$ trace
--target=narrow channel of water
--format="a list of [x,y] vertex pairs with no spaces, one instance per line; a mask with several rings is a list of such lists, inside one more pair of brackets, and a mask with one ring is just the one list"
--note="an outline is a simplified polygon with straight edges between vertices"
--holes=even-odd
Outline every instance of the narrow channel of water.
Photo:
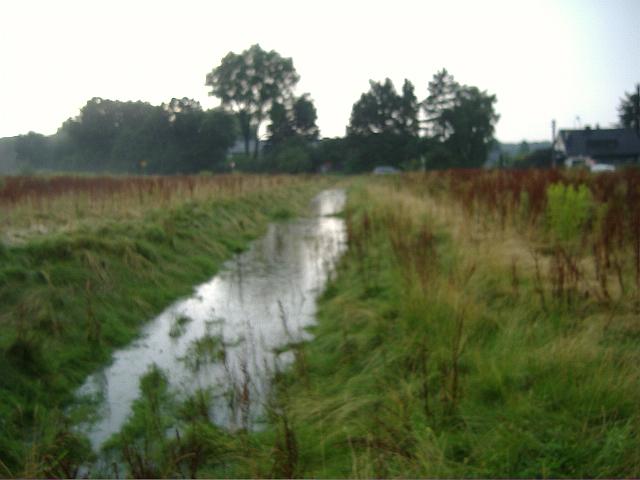
[[[270,224],[266,235],[253,243],[250,249],[225,263],[219,274],[196,288],[192,297],[176,302],[144,327],[141,337],[129,346],[116,352],[110,365],[89,377],[79,391],[80,395],[98,395],[101,400],[100,420],[85,429],[96,451],[113,434],[119,431],[129,416],[133,401],[139,396],[139,379],[154,363],[166,373],[172,387],[187,394],[199,388],[216,387],[221,391],[233,389],[249,396],[249,404],[243,413],[235,410],[221,400],[212,411],[215,422],[231,429],[247,421],[247,411],[251,412],[250,419],[255,419],[265,398],[272,373],[292,361],[292,352],[275,353],[290,344],[310,338],[304,327],[314,324],[316,300],[346,246],[346,228],[343,219],[331,216],[341,211],[345,202],[345,191],[336,189],[323,192],[313,200],[314,216],[289,222]],[[198,340],[208,336],[218,338],[225,344],[225,362],[202,362],[191,355]]]

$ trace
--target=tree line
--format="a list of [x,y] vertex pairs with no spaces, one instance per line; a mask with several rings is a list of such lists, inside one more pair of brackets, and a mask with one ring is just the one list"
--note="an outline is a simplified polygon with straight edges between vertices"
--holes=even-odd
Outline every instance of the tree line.
[[[53,136],[48,137],[31,132],[16,139],[15,150],[20,164],[36,170],[89,171],[101,172],[169,174],[173,173],[222,172],[234,170],[264,172],[308,172],[326,169],[353,172],[369,171],[376,166],[385,165],[406,169],[425,168],[464,168],[482,166],[494,141],[494,130],[499,117],[495,110],[496,96],[471,86],[461,84],[445,69],[438,71],[427,86],[424,98],[419,99],[413,84],[407,78],[399,91],[390,79],[370,82],[369,89],[355,101],[344,138],[320,139],[315,105],[309,93],[297,96],[293,93],[300,78],[291,59],[255,45],[240,53],[229,52],[206,76],[205,84],[220,101],[220,107],[205,111],[197,100],[176,97],[158,107],[144,102],[126,102],[96,98],[89,100],[76,117],[68,119]],[[620,108],[621,119],[631,124],[635,97],[629,93]]]
[[126,102],[96,98],[88,101],[75,118],[68,119],[53,136],[47,137],[33,132],[17,138],[15,147],[18,159],[36,170],[84,171],[122,173],[152,173],[156,174],[191,173],[207,170],[219,171],[224,169],[227,150],[235,141],[236,127],[233,115],[222,109],[203,110],[199,102],[186,98],[172,100],[159,106],[154,106],[144,102]]

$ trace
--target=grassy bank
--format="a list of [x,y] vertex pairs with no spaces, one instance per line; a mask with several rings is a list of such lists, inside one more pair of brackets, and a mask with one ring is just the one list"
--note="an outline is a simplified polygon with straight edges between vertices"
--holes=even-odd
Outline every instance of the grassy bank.
[[633,293],[618,297],[616,302],[585,294],[586,282],[577,282],[572,296],[558,295],[552,271],[535,267],[534,257],[553,267],[551,249],[538,242],[536,250],[517,232],[490,218],[474,219],[464,213],[469,206],[443,196],[437,202],[421,188],[412,188],[404,179],[364,184],[352,191],[349,202],[349,249],[334,280],[322,298],[314,340],[301,348],[295,369],[278,379],[279,396],[269,448],[261,457],[275,475],[317,477],[633,477],[640,475],[640,379],[638,371],[640,327]]
[[[79,462],[91,456],[87,441],[71,431],[72,421],[63,412],[74,391],[90,371],[107,362],[112,351],[135,337],[141,325],[178,297],[188,294],[194,285],[212,276],[224,260],[247,246],[249,241],[262,233],[269,221],[303,213],[311,198],[324,184],[318,180],[288,177],[231,177],[221,178],[148,179],[58,179],[18,184],[5,182],[0,207],[4,220],[5,243],[0,244],[0,362],[0,476],[72,476]],[[33,235],[34,225],[44,225]]]

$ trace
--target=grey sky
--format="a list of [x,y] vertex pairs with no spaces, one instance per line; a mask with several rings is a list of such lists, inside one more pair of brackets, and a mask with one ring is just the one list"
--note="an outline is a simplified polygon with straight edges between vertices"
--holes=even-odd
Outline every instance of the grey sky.
[[548,139],[551,119],[556,117],[559,127],[574,127],[578,115],[583,123],[606,127],[616,121],[619,98],[640,81],[640,0],[438,1],[225,1],[48,1],[12,0],[0,2],[0,94],[1,98],[0,137],[35,131],[51,134],[93,96],[122,100],[144,100],[157,105],[174,97],[192,97],[207,107],[216,106],[216,99],[207,96],[205,76],[228,51],[240,52],[255,43],[293,59],[301,80],[296,93],[309,92],[316,103],[322,136],[343,136],[353,103],[368,87],[368,80],[390,77],[399,89],[405,76],[413,82],[420,100],[426,96],[428,80],[443,66],[459,81],[497,94],[500,117],[496,136],[502,141]]

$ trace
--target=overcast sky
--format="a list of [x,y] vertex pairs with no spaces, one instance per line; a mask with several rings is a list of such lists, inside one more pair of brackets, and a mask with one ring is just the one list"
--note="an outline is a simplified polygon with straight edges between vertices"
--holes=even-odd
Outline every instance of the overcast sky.
[[497,138],[504,142],[550,138],[550,120],[556,118],[559,127],[575,127],[579,116],[582,124],[609,126],[617,120],[618,100],[640,80],[640,0],[441,1],[349,1],[231,1],[66,1],[1,0],[0,9],[0,138],[34,131],[53,134],[65,119],[76,114],[92,96],[122,100],[143,100],[157,105],[174,97],[196,98],[207,108],[218,104],[204,85],[206,75],[228,51],[240,52],[255,43],[291,58],[301,78],[296,93],[310,92],[318,111],[318,122],[323,136],[344,136],[352,105],[368,87],[368,81],[391,77],[399,90],[405,77],[414,83],[419,100],[426,96],[428,82],[436,71],[444,67],[461,83],[472,85],[497,95]]

